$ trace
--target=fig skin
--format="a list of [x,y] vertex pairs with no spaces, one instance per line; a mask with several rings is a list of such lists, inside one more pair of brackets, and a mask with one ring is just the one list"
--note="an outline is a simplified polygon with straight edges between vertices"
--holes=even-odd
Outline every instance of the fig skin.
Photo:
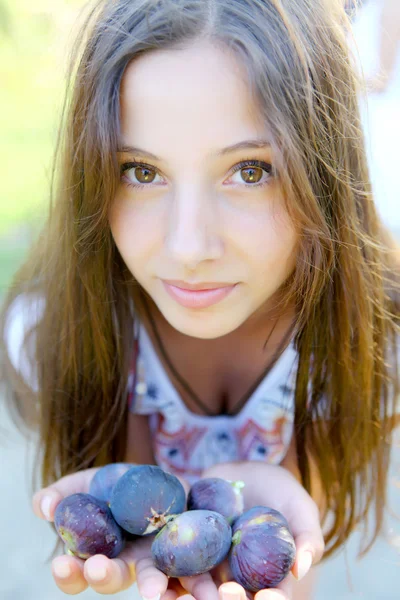
[[276,510],[261,506],[257,506],[242,514],[234,524],[233,529],[232,546],[228,556],[229,565],[235,581],[244,587],[246,591],[255,592],[263,589],[276,587],[288,574],[294,563],[296,554],[296,548],[294,539],[284,516]]
[[276,525],[277,526],[281,525],[289,529],[289,525],[283,514],[276,510],[265,506],[255,506],[242,513],[235,522],[232,527],[233,535],[237,529],[249,526],[257,525],[258,523],[262,523],[266,521],[272,525],[270,526]]
[[90,484],[89,493],[95,497],[105,502],[109,505],[113,488],[120,477],[132,467],[135,465],[127,463],[111,463],[100,468],[95,474]]
[[154,565],[168,576],[177,577],[199,575],[208,571],[224,560],[229,551],[231,544],[232,531],[224,516],[214,511],[204,510],[190,510],[172,518],[155,537],[151,548]]
[[55,512],[54,523],[58,534],[64,542],[67,553],[80,558],[86,559],[97,554],[102,554],[110,558],[116,558],[124,547],[125,543],[123,531],[115,521],[107,504],[89,494],[77,493],[66,497],[58,505]]
[[187,510],[203,509],[217,512],[225,517],[230,525],[243,513],[244,507],[244,501],[242,491],[241,491],[245,484],[241,481],[231,481],[216,477],[200,479],[192,485],[189,491],[187,501]]
[[111,494],[110,509],[117,523],[126,531],[132,534],[142,536],[151,534],[160,530],[174,515],[182,513],[185,509],[186,503],[186,493],[178,478],[157,466],[151,465],[137,465],[130,469],[118,479]]

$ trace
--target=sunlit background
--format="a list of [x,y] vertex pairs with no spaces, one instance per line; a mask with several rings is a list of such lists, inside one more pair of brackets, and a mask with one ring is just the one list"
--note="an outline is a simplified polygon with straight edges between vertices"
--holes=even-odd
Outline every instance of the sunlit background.
[[0,230],[0,294],[5,290],[15,269],[23,258],[31,240],[44,220],[49,200],[49,183],[51,162],[64,88],[68,52],[72,30],[78,14],[84,3],[80,0],[0,0]]
[[[85,3],[79,0],[0,0],[0,298],[12,279],[12,275],[25,256],[30,244],[45,218],[49,199],[50,168],[63,92],[68,54],[78,14]],[[8,431],[6,440],[0,440],[0,463],[5,470],[0,478],[0,526],[2,545],[2,559],[0,563],[0,600],[60,600],[66,597],[56,587],[51,577],[49,565],[44,564],[54,541],[52,531],[31,513],[29,483],[33,457],[32,448],[8,423],[1,407],[0,421]],[[368,600],[399,600],[398,577],[400,562],[400,523],[392,518],[387,524],[384,534],[367,557],[359,563],[354,561],[359,539],[356,532],[344,551],[320,569],[318,589],[314,600],[352,600],[359,597]],[[400,115],[400,58],[398,53],[394,73],[385,91],[360,98],[373,186],[379,211],[388,227],[400,238],[399,165]],[[380,19],[383,0],[368,0],[353,20],[355,41],[360,57],[360,66],[367,77],[379,70],[377,51],[381,32]],[[389,492],[392,508],[400,515],[399,470],[396,464],[390,479]],[[101,597],[89,590],[79,596],[88,600]],[[137,598],[132,590],[119,594],[118,598]]]

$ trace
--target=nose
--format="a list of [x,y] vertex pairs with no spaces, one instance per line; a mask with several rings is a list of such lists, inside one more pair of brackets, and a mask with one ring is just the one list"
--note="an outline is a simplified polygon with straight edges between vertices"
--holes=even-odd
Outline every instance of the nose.
[[175,194],[172,201],[172,207],[168,222],[168,228],[165,242],[168,254],[172,260],[188,270],[193,269],[203,261],[211,259],[215,260],[221,257],[223,253],[223,242],[221,238],[219,212],[215,195],[197,189],[194,185],[190,184],[181,187]]

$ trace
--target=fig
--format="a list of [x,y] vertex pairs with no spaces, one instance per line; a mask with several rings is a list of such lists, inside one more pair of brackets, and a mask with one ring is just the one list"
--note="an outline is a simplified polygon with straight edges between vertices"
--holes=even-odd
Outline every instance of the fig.
[[217,512],[225,517],[230,525],[243,513],[244,507],[244,501],[242,491],[241,491],[245,484],[241,481],[231,481],[216,477],[214,478],[208,478],[200,479],[192,485],[189,491],[187,501],[187,510],[200,509],[210,510]]
[[111,495],[114,486],[121,476],[134,465],[127,463],[111,463],[100,468],[95,474],[91,482],[89,489],[89,493],[99,499],[104,501],[108,504],[110,503]]
[[228,556],[229,565],[235,581],[244,587],[247,591],[256,592],[262,589],[274,587],[287,576],[295,561],[296,549],[294,539],[284,516],[278,511],[267,507],[257,506],[243,513],[234,524],[233,529],[232,546]]
[[232,527],[233,535],[238,528],[242,528],[245,526],[251,526],[268,521],[271,525],[276,524],[276,525],[280,524],[288,529],[289,529],[289,525],[283,514],[274,509],[263,506],[256,506],[249,509],[242,513],[235,522]]
[[183,512],[186,504],[186,496],[185,491],[178,478],[157,466],[149,465],[137,465],[130,469],[118,479],[111,494],[110,509],[116,521],[123,529],[132,534],[144,536],[158,531],[175,515]]
[[58,534],[64,542],[67,553],[85,559],[97,554],[102,554],[110,558],[116,557],[122,550],[125,545],[123,531],[115,521],[107,504],[91,495],[83,493],[75,493],[63,499],[56,508],[54,522]]
[[190,510],[172,518],[168,522],[155,537],[151,548],[154,565],[168,576],[177,577],[197,575],[207,572],[224,560],[230,549],[232,531],[224,516],[214,511],[204,510]]

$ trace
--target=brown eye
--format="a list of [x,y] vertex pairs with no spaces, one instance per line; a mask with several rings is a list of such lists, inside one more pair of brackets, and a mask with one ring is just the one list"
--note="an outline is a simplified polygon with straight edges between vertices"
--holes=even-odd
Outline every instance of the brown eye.
[[130,171],[134,171],[134,175],[139,183],[152,183],[156,175],[156,173],[147,167],[142,167],[138,166]]
[[233,170],[233,174],[236,176],[236,180],[233,180],[235,184],[244,185],[244,188],[249,190],[269,184],[274,175],[274,169],[272,164],[253,159],[249,159],[236,164]]
[[160,176],[156,169],[146,164],[134,161],[122,164],[121,167],[121,177],[128,187],[132,187],[138,189],[142,189],[151,188],[160,183],[156,178]]
[[[257,183],[262,179],[263,173],[263,169],[259,167],[247,167],[242,169],[241,168],[241,173],[244,181],[246,182],[244,183]],[[243,175],[244,172],[244,177]]]

